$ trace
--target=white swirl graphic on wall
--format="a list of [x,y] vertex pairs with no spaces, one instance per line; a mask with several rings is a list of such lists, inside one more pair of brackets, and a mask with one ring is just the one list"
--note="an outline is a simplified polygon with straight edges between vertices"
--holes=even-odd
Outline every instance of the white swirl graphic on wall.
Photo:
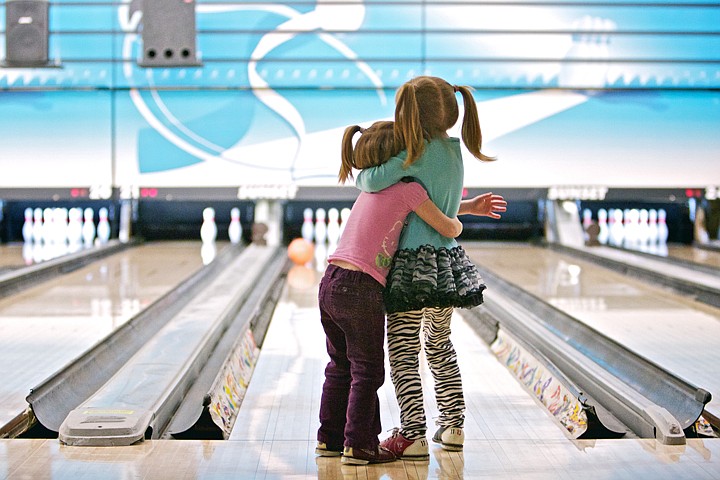
[[[304,139],[307,135],[304,118],[289,100],[273,89],[257,70],[257,65],[272,51],[303,33],[315,32],[318,38],[353,63],[369,80],[375,88],[382,105],[387,103],[382,81],[367,63],[360,60],[354,51],[334,36],[324,31],[329,30],[346,32],[360,30],[365,16],[365,5],[354,0],[333,0],[332,5],[325,0],[319,0],[314,10],[303,13],[282,4],[222,5],[197,5],[197,14],[219,14],[244,10],[268,12],[289,18],[260,39],[251,54],[248,64],[248,77],[251,89],[256,98],[281,118],[290,128],[295,138],[295,146],[286,165],[271,167],[261,158],[257,163],[236,157],[242,155],[235,146],[227,148],[217,145],[193,131],[174,115],[162,99],[153,81],[154,71],[150,69],[146,70],[152,101],[161,115],[157,115],[148,104],[138,88],[133,88],[134,67],[129,61],[123,64],[123,74],[130,83],[130,97],[136,109],[150,126],[169,142],[192,156],[207,162],[227,162],[263,170],[289,171],[291,178],[295,179],[295,167]],[[137,30],[143,16],[134,0],[123,0],[123,4],[118,7],[118,19],[120,27],[126,34],[123,42],[122,57],[126,59],[133,58],[133,50],[139,41]],[[276,142],[278,147],[285,142]]]

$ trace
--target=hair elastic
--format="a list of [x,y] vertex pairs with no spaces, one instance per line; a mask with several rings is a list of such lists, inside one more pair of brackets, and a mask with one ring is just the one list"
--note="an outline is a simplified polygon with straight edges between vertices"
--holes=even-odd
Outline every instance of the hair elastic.
[[365,128],[361,127],[360,126],[359,131],[361,134],[365,132],[366,130]]
[[456,85],[452,85],[454,93],[457,93],[459,91],[459,87]]

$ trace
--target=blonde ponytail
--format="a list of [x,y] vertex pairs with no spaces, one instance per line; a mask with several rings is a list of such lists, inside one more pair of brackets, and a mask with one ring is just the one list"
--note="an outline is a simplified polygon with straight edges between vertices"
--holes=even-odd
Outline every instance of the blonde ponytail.
[[464,105],[464,112],[461,133],[462,139],[468,150],[471,154],[480,160],[485,161],[493,161],[497,158],[487,156],[481,153],[482,145],[482,134],[476,104],[470,88],[466,86],[453,86],[454,90],[460,92],[462,96]]
[[404,165],[406,167],[410,165],[423,155],[425,146],[423,129],[420,120],[420,114],[415,93],[415,87],[409,83],[405,83],[398,91],[396,97],[395,122],[395,136],[397,141],[404,146],[407,152],[407,156]]

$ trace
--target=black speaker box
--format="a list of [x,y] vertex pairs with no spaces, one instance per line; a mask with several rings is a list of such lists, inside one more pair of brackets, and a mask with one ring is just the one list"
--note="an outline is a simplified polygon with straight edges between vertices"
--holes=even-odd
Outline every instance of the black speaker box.
[[143,4],[142,27],[143,53],[140,65],[144,67],[158,67],[197,66],[196,37],[195,0],[145,0]]
[[9,0],[6,4],[6,54],[5,61],[8,66],[30,67],[35,66],[45,66],[48,62],[48,21],[49,5],[46,0]]

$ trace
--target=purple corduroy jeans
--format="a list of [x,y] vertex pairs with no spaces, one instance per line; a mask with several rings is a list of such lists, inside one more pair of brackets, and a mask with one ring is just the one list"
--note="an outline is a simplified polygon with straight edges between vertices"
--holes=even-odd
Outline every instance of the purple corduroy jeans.
[[385,318],[382,293],[383,286],[366,273],[346,269],[330,264],[327,268],[319,288],[319,303],[322,323],[326,336],[326,345],[330,360],[326,367],[319,415],[321,424],[317,437],[318,441],[326,443],[328,448],[340,450],[343,445],[355,448],[374,449],[379,443],[378,436],[381,431],[378,391],[385,379],[384,362]]

